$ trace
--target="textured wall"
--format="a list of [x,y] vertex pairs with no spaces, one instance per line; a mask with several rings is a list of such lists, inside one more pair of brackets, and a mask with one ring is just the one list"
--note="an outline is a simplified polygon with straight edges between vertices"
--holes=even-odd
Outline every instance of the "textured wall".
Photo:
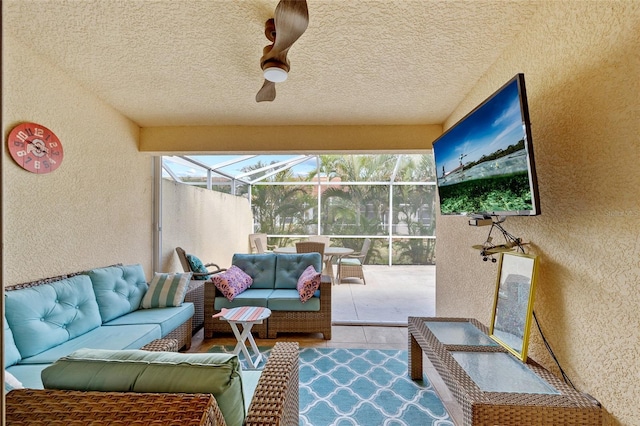
[[252,231],[252,214],[247,199],[177,183],[167,180],[162,180],[163,190],[162,262],[162,271],[183,271],[174,248],[178,246],[197,256],[205,263],[213,262],[224,268],[229,268],[233,253],[243,253],[248,251],[248,236]]
[[[639,94],[640,90],[640,2],[622,1],[618,2],[551,2],[546,5],[452,115],[444,127],[449,127],[519,71],[525,73],[540,191],[542,216],[507,219],[506,230],[533,243],[530,251],[541,256],[535,309],[542,327],[562,366],[579,389],[596,397],[612,416],[611,421],[632,425],[640,425],[640,320],[638,314],[640,302],[640,136]],[[439,217],[437,232],[437,315],[475,317],[488,324],[497,270],[496,264],[484,263],[470,245],[484,242],[488,228],[471,228],[463,218]],[[532,333],[531,356],[549,367],[554,367],[534,326]]]
[[5,32],[3,36],[3,64],[2,95],[3,141],[14,126],[23,121],[40,123],[55,132],[63,144],[65,157],[61,167],[48,175],[37,175],[24,171],[11,158],[3,142],[2,169],[3,195],[3,284],[7,285],[118,262],[143,264],[148,275],[151,268],[152,220],[152,203],[151,158],[137,151],[138,127],[101,101]]

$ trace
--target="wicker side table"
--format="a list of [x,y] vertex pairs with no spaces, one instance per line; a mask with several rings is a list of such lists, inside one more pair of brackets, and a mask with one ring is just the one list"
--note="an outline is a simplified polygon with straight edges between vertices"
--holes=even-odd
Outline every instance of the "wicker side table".
[[179,344],[177,339],[173,339],[169,338],[170,339],[157,339],[147,344],[139,349],[149,351],[170,352],[177,352],[179,349],[178,344]]

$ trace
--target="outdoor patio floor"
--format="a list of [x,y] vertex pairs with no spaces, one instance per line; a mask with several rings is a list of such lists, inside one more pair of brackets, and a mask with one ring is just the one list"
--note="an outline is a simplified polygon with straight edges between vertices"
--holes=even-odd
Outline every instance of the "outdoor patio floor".
[[[322,334],[304,333],[280,333],[276,340],[255,338],[258,346],[272,346],[275,341],[298,341],[301,347],[318,347],[380,349],[395,349],[406,350],[408,339],[406,323],[408,316],[435,316],[435,266],[399,266],[365,265],[364,272],[368,284],[356,283],[335,285],[332,287],[333,315],[332,340],[324,340]],[[201,328],[193,337],[192,346],[188,352],[205,352],[215,345],[233,345],[237,342],[231,333],[218,335],[212,339],[203,339],[203,331]]]
[[350,283],[335,284],[332,289],[333,307],[333,324],[338,325],[407,325],[407,316],[435,316],[435,265],[396,265],[392,266],[376,265],[364,265],[364,273],[367,283],[363,286],[362,281],[355,279],[349,279]]

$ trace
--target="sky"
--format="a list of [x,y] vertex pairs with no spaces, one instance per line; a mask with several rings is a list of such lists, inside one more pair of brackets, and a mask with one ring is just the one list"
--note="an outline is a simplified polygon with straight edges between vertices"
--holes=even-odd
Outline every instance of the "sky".
[[468,115],[451,128],[433,144],[434,154],[438,175],[441,175],[443,166],[447,172],[459,166],[461,154],[466,156],[462,160],[464,164],[477,160],[486,154],[490,154],[501,148],[505,148],[516,143],[521,139],[525,138],[525,133],[520,105],[517,79],[514,79]]

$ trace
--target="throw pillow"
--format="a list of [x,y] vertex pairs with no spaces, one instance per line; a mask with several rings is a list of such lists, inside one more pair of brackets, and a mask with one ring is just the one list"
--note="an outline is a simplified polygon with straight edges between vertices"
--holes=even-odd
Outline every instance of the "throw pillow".
[[151,308],[156,308],[182,306],[192,274],[190,271],[189,273],[176,273],[172,274],[162,273],[155,273],[154,277],[149,285],[149,287],[142,300],[141,307],[146,309]]
[[[186,254],[187,260],[190,266],[191,271],[197,273],[205,273],[209,272],[202,262],[199,258],[195,256],[190,254]],[[198,280],[208,280],[210,277],[210,275],[199,275],[192,278]]]
[[320,285],[321,281],[321,273],[317,272],[316,271],[313,265],[309,265],[301,275],[298,280],[296,287],[300,295],[300,299],[303,303],[310,299],[318,289]]
[[14,389],[22,389],[23,387],[22,383],[14,376],[9,372],[5,370],[5,380],[4,378],[5,386],[5,393],[10,391]]
[[226,271],[212,276],[212,281],[218,290],[231,302],[235,297],[243,292],[252,285],[253,281],[252,277],[250,276],[237,266],[233,265]]

